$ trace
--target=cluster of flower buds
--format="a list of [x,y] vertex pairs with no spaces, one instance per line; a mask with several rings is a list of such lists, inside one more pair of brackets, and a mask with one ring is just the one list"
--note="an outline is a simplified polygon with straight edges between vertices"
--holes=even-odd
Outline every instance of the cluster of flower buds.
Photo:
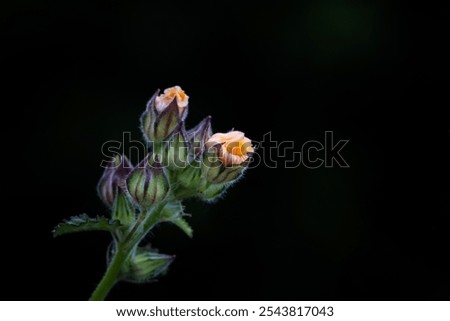
[[[189,234],[193,231],[184,219],[182,200],[191,197],[198,197],[207,201],[216,199],[234,182],[240,178],[247,167],[254,151],[251,141],[241,131],[233,131],[226,133],[213,133],[211,126],[211,116],[207,117],[192,129],[186,131],[184,122],[188,112],[188,96],[179,86],[166,89],[161,95],[157,91],[149,101],[141,118],[141,128],[146,142],[151,150],[139,164],[133,166],[125,156],[115,156],[105,171],[98,185],[98,194],[105,204],[112,209],[112,218],[120,222],[122,229],[115,238],[121,241],[138,223],[140,214],[143,222],[149,221],[156,208],[160,207],[159,216],[153,219],[153,225],[162,222],[172,222]],[[123,272],[127,279],[136,282],[143,282],[153,278],[167,268],[172,258],[138,247],[130,257],[127,270]]]

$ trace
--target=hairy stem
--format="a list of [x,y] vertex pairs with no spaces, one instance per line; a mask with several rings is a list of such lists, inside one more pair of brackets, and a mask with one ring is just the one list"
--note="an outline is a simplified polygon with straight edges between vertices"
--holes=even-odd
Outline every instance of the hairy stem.
[[144,212],[140,214],[135,224],[124,241],[119,243],[113,258],[100,282],[95,290],[91,295],[90,300],[95,301],[99,301],[104,300],[110,291],[119,280],[122,269],[128,258],[134,249],[151,229],[159,220],[160,213],[163,209],[165,205],[165,201],[156,206],[154,210],[150,212],[147,218]]
[[103,277],[95,290],[92,294],[90,298],[91,301],[99,301],[104,300],[112,288],[117,282],[123,265],[127,258],[129,253],[123,249],[119,247],[116,252],[114,256]]

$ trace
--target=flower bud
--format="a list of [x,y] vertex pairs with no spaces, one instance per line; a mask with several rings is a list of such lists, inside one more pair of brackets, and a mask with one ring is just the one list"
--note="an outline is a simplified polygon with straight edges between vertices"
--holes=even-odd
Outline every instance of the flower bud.
[[160,142],[166,139],[170,138],[177,126],[187,117],[188,105],[188,97],[185,93],[178,85],[164,90],[164,94],[158,95],[159,91],[156,92],[149,101],[145,111],[141,117],[141,128],[147,141],[150,142]]
[[142,248],[138,248],[136,254],[130,259],[128,267],[127,272],[125,273],[127,281],[138,283],[142,283],[150,281],[166,271],[171,263],[174,261],[175,256],[171,256],[162,254],[155,252],[151,252],[147,250]]
[[155,98],[155,106],[158,113],[162,113],[174,100],[176,100],[180,115],[186,112],[186,108],[188,105],[188,101],[189,97],[185,93],[179,86],[176,86],[165,89],[163,94]]
[[214,147],[215,146],[220,145],[220,148],[218,148],[218,157],[225,167],[226,166],[239,165],[246,161],[249,157],[249,153],[253,153],[254,151],[250,139],[246,138],[243,132],[237,131],[232,131],[227,133],[217,133],[211,136],[206,143],[206,148]]
[[143,133],[145,138],[148,142],[153,140],[154,132],[154,128],[156,117],[157,117],[155,105],[155,101],[160,91],[159,92],[159,88],[153,95],[147,103],[146,108],[140,119],[141,121],[141,129]]
[[98,194],[100,198],[108,207],[112,207],[119,191],[123,184],[127,175],[132,171],[133,167],[129,160],[127,159],[125,155],[121,156],[117,155],[114,157],[112,157],[104,171],[104,172],[97,186]]
[[211,182],[215,184],[222,184],[230,182],[237,179],[240,176],[247,166],[250,160],[250,154],[254,152],[250,139],[246,138],[242,132],[237,131],[233,131],[225,134],[221,133],[217,133],[211,136],[205,144],[206,150],[204,154],[202,166],[204,174],[208,182]]
[[194,155],[194,159],[198,159],[199,156],[204,152],[206,143],[209,139],[212,134],[211,123],[211,116],[209,116],[204,119],[196,126],[187,132],[187,137],[189,141],[191,150],[191,154]]
[[152,205],[161,201],[166,197],[169,191],[169,183],[167,178],[161,165],[157,159],[150,164],[150,154],[145,157],[145,159],[127,176],[126,183],[127,189],[129,194],[135,203],[142,208],[150,208]]

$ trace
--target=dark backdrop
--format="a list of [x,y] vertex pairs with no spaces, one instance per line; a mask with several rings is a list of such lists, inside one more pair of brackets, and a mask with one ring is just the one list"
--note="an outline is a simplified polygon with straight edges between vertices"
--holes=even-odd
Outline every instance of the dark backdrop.
[[195,235],[192,241],[175,228],[162,225],[151,237],[162,252],[178,255],[168,275],[156,283],[144,285],[120,284],[113,291],[109,299],[177,300],[182,299],[269,299],[273,300],[450,299],[449,226],[449,145],[448,88],[447,11],[432,2],[418,4],[387,1],[297,1],[263,4],[136,1],[5,1],[0,12],[2,23],[3,128],[2,213],[2,282],[0,293],[3,299],[86,300],[105,269],[105,251],[111,237],[103,233],[75,234],[53,239],[50,230],[64,218],[84,212],[92,215],[108,213],[94,192],[100,174],[101,146],[108,139],[120,139],[122,131],[132,131],[134,139],[139,139],[138,118],[153,90],[178,84],[191,96],[189,127],[210,113],[215,131],[242,130],[253,140],[261,140],[264,133],[271,131],[273,139],[295,141],[297,150],[308,140],[323,141],[324,131],[333,131],[336,138],[350,140],[342,153],[351,168],[289,169],[255,168],[218,203],[210,206],[193,200],[187,203]]

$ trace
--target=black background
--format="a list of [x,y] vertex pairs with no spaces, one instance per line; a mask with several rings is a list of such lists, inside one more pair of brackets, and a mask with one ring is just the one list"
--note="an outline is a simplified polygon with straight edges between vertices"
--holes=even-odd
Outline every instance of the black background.
[[133,139],[139,139],[138,118],[154,90],[180,84],[190,97],[189,127],[208,115],[213,115],[213,127],[217,132],[237,128],[258,142],[270,130],[273,139],[295,141],[297,151],[307,140],[323,140],[325,130],[333,131],[336,139],[350,139],[342,154],[351,168],[289,169],[253,168],[218,204],[206,205],[193,199],[186,204],[195,233],[192,241],[172,226],[160,226],[150,239],[162,252],[178,255],[169,273],[154,284],[139,285],[120,283],[108,299],[125,300],[348,300],[450,300],[449,225],[449,178],[448,56],[448,14],[435,3],[321,0],[280,2],[265,4],[135,1],[11,1],[2,4],[2,74],[4,78],[2,112],[3,151],[2,190],[2,283],[0,290],[2,299],[86,300],[105,270],[105,252],[111,238],[106,233],[76,234],[53,239],[51,231],[60,220],[84,212],[92,215],[108,213],[94,192],[100,174],[101,144],[110,139],[121,139],[122,132],[131,130]]

